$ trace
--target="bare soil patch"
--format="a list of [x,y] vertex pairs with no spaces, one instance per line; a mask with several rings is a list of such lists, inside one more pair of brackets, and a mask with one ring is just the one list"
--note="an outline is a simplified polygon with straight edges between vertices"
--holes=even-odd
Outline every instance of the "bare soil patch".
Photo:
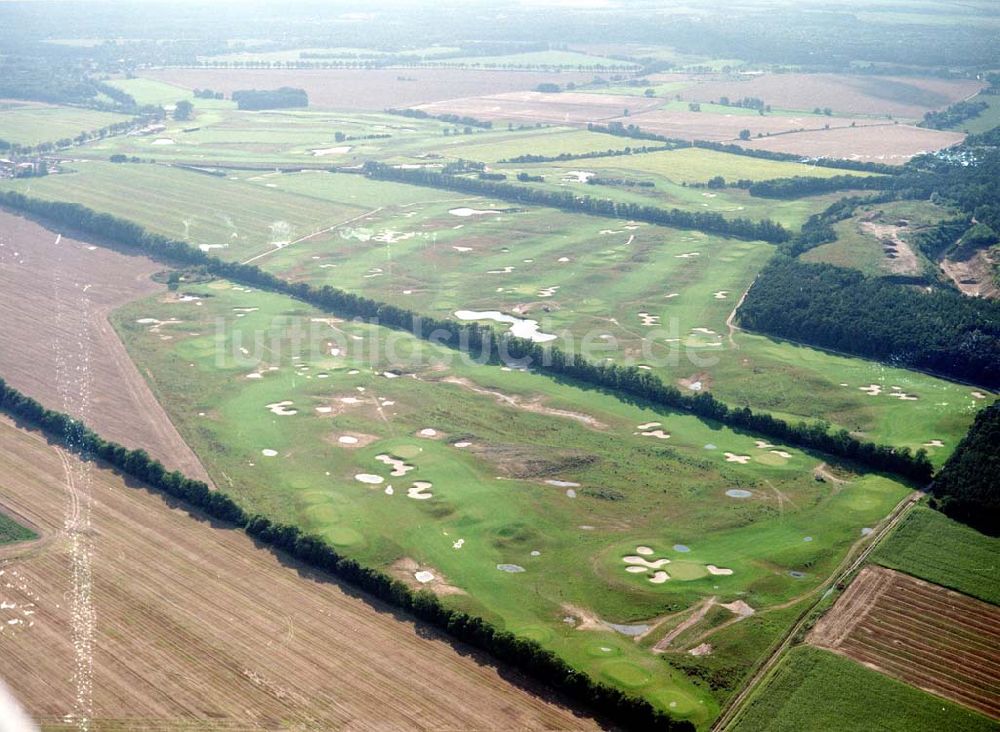
[[796,154],[811,157],[825,157],[877,162],[889,164],[902,164],[916,155],[932,152],[960,143],[966,137],[960,133],[919,128],[907,125],[884,124],[860,127],[801,132],[755,139],[741,144],[749,148]]
[[210,88],[230,95],[234,90],[291,86],[305,89],[309,98],[310,108],[378,111],[482,94],[493,94],[532,89],[542,83],[578,83],[591,80],[592,74],[572,72],[532,72],[444,69],[313,69],[291,70],[260,69],[240,70],[181,68],[145,70],[142,76],[189,89]]
[[807,115],[791,116],[768,115],[762,116],[741,114],[736,110],[731,114],[677,110],[655,110],[617,119],[624,124],[637,124],[644,131],[679,139],[736,142],[742,129],[749,129],[754,137],[758,134],[772,135],[797,132],[801,130],[812,131],[823,130],[827,124],[831,128],[848,128],[853,124],[858,127],[885,124],[884,120],[815,117]]
[[[81,649],[92,667],[92,728],[166,729],[596,729],[595,723],[549,701],[468,648],[456,648],[437,633],[399,616],[392,608],[357,595],[323,575],[257,546],[241,532],[218,528],[142,488],[126,486],[113,472],[60,455],[39,436],[0,422],[0,504],[30,517],[53,541],[0,565],[13,587],[0,586],[5,602],[32,605],[31,624],[0,634],[0,657],[19,673],[5,675],[13,693],[42,725],[63,728],[65,716],[76,709],[74,675]],[[90,543],[92,585],[86,617],[92,618],[92,644],[75,647],[71,603],[74,536]],[[65,532],[68,506],[90,514],[85,535]]]
[[606,425],[591,415],[573,411],[549,407],[536,400],[528,401],[517,395],[510,395],[480,387],[468,379],[461,377],[450,377],[442,378],[443,382],[459,385],[476,393],[492,396],[496,399],[497,403],[514,408],[541,414],[572,419],[594,429],[605,429]]
[[903,275],[919,275],[921,271],[919,259],[909,244],[900,237],[900,232],[907,230],[906,226],[875,221],[863,221],[859,224],[862,231],[877,239],[883,248],[883,253],[886,259],[885,266],[891,273]]
[[[171,469],[178,469],[193,477],[210,481],[198,458],[182,439],[128,355],[108,319],[110,311],[131,301],[167,290],[149,277],[163,267],[144,257],[126,255],[60,235],[29,220],[0,210],[0,357],[0,375],[19,390],[49,406],[80,418],[107,438],[131,448],[142,448]],[[177,317],[183,318],[183,309],[191,304],[178,304]]]
[[806,639],[811,643],[851,658],[871,668],[935,694],[977,710],[1000,720],[1000,608],[895,571],[873,566],[864,569],[826,615],[816,625]]
[[995,264],[987,252],[980,250],[968,259],[960,260],[944,259],[940,264],[942,270],[959,288],[965,295],[995,299],[1000,298],[1000,290],[993,278]]
[[470,115],[481,119],[544,122],[559,124],[583,125],[589,122],[620,118],[627,108],[630,115],[653,109],[663,101],[641,97],[567,92],[555,94],[527,91],[501,94],[489,94],[456,99],[424,105],[419,108],[432,114],[448,114]]

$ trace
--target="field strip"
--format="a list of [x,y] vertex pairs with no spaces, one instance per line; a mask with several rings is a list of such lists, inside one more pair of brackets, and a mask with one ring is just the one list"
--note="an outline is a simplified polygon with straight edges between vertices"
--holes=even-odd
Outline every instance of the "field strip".
[[264,257],[310,239],[316,236],[329,232],[358,220],[375,214],[383,210],[384,207],[379,207],[328,227],[311,233],[288,243],[283,246],[271,248],[240,263],[244,265],[250,264]]

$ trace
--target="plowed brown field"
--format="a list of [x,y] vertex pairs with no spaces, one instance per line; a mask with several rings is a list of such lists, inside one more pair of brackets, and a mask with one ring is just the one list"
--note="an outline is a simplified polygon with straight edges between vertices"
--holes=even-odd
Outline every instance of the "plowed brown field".
[[456,647],[432,631],[346,589],[322,575],[259,548],[242,532],[216,527],[142,487],[128,485],[112,471],[80,461],[0,417],[0,509],[29,519],[45,536],[40,542],[7,547],[0,556],[0,672],[17,699],[48,729],[134,730],[233,729],[359,730],[596,729],[595,723],[543,698],[506,670],[499,670],[468,648]]
[[116,307],[167,289],[149,279],[151,274],[164,267],[146,258],[126,255],[63,236],[36,223],[0,210],[0,375],[19,390],[53,408],[82,419],[107,438],[133,448],[142,448],[169,467],[208,481],[208,476],[197,457],[182,439],[130,359],[106,317]]
[[869,566],[864,569],[830,611],[817,624],[808,637],[809,642],[851,658],[897,679],[1000,719],[1000,608],[907,575],[880,567]]

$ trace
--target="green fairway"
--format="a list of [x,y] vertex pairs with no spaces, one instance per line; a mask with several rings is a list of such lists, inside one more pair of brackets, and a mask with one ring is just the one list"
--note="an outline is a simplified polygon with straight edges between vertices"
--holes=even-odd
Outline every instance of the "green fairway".
[[74,107],[48,105],[37,103],[14,101],[2,101],[0,105],[0,139],[13,144],[32,146],[47,142],[53,143],[63,139],[72,139],[84,132],[99,129],[120,122],[126,122],[131,118],[126,115]]
[[877,550],[873,559],[878,563],[995,604],[1000,604],[1000,539],[987,536],[936,511],[926,507],[917,507]]
[[0,545],[13,542],[24,541],[36,538],[37,536],[34,532],[27,528],[22,526],[4,514],[0,512]]
[[[183,291],[199,299],[169,295],[132,304],[116,312],[113,323],[180,431],[219,483],[251,509],[313,530],[351,556],[385,569],[414,586],[416,570],[431,571],[436,578],[430,586],[452,603],[539,641],[598,678],[643,695],[659,706],[704,725],[716,714],[717,700],[643,646],[602,623],[651,624],[710,595],[743,600],[759,610],[808,594],[828,576],[864,529],[877,523],[908,490],[884,477],[843,474],[851,489],[813,480],[812,470],[822,459],[675,413],[656,412],[534,374],[468,363],[454,353],[399,332],[329,318],[286,298],[215,282]],[[760,649],[784,627],[784,622],[754,626]],[[728,490],[746,491],[746,498],[728,496]]]
[[836,729],[845,732],[866,732],[877,729],[887,732],[984,732],[995,729],[995,724],[986,717],[897,681],[832,653],[809,647],[797,647],[788,652],[770,679],[754,693],[750,703],[733,728],[738,732],[823,732]]

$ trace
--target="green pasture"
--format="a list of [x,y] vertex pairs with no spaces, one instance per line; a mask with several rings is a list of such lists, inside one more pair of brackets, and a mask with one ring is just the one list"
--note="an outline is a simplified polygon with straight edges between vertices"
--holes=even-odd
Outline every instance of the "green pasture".
[[[904,486],[879,476],[844,473],[846,486],[816,482],[811,472],[822,458],[786,446],[758,445],[755,438],[686,415],[652,410],[528,372],[467,363],[455,353],[400,332],[330,318],[289,299],[213,281],[174,293],[134,303],[114,313],[113,322],[134,359],[183,435],[217,482],[248,508],[317,532],[344,552],[415,584],[413,566],[431,571],[451,587],[436,586],[448,601],[540,642],[598,678],[649,698],[656,705],[705,726],[717,712],[717,699],[642,645],[600,623],[641,624],[688,607],[707,595],[744,600],[760,610],[804,596],[820,585],[866,528],[875,525],[907,491]],[[638,553],[652,563],[665,558],[670,580],[655,585],[653,570],[632,574],[623,558]],[[413,470],[395,478],[378,454],[404,460]],[[408,498],[415,481],[429,482],[430,500]],[[761,625],[761,648],[785,625]],[[669,438],[641,434],[657,421]],[[266,406],[282,403],[295,414],[275,415]],[[357,475],[379,475],[378,485],[358,481]],[[524,572],[498,571],[500,563],[520,566]],[[584,617],[597,623],[595,630],[578,629]],[[728,497],[731,488],[749,492],[746,498]],[[727,460],[727,453],[746,457],[746,464]],[[708,563],[732,573],[711,575]]]
[[875,562],[995,604],[1000,603],[1000,539],[985,535],[934,510],[921,506],[913,510],[905,520],[880,546],[874,556]]
[[984,716],[890,678],[850,660],[820,649],[803,646],[791,650],[763,686],[756,691],[733,728],[738,732],[817,732],[834,729],[846,732],[866,732],[877,729],[887,732],[936,732],[941,729],[956,732],[985,732],[996,728],[994,723]]
[[4,514],[0,513],[0,545],[7,543],[22,541],[33,539],[37,536],[33,531],[19,524]]
[[31,146],[46,142],[55,142],[60,139],[73,138],[81,133],[102,128],[120,122],[128,121],[130,117],[126,115],[74,107],[48,105],[24,102],[5,101],[0,104],[0,139],[10,143]]

